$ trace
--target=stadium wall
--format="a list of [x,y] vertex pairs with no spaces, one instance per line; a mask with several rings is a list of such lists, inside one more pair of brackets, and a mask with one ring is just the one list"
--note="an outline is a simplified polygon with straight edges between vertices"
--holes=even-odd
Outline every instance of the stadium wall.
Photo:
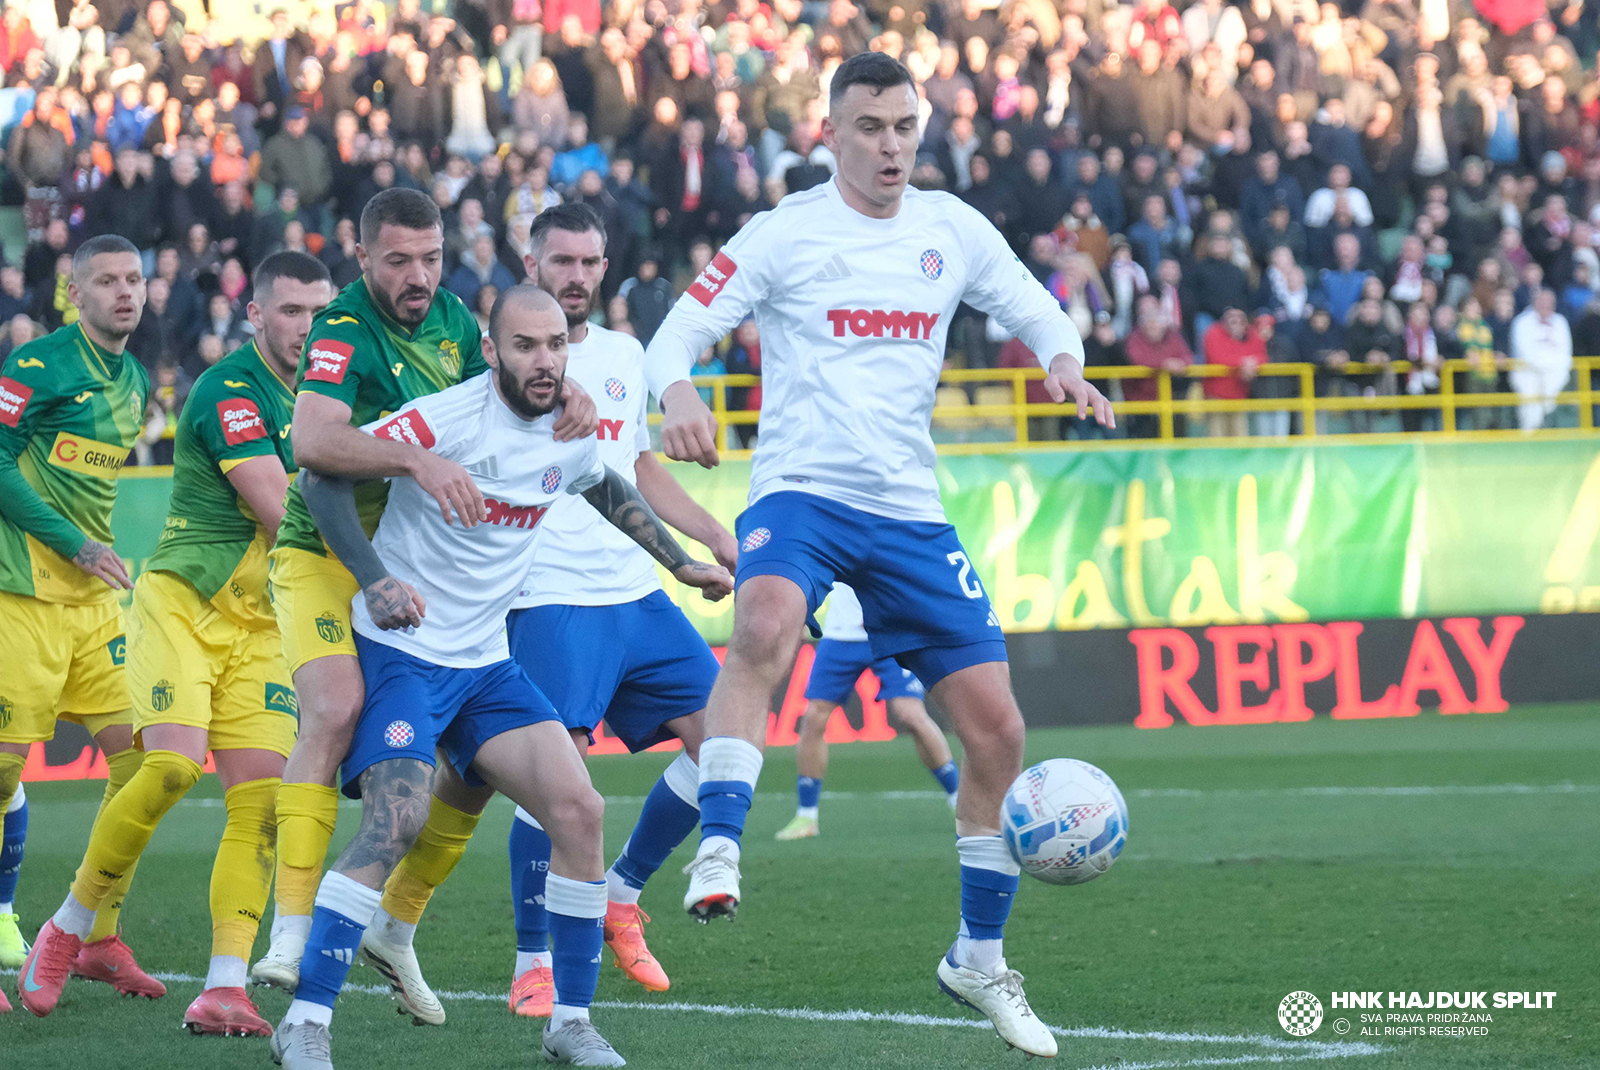
[[[1017,691],[1033,723],[1212,724],[1295,719],[1301,715],[1374,716],[1380,707],[1400,716],[1414,703],[1457,713],[1457,691],[1443,684],[1445,661],[1475,712],[1493,707],[1473,660],[1501,649],[1500,696],[1507,701],[1600,699],[1593,652],[1600,626],[1600,438],[1560,440],[1304,444],[1242,448],[1022,452],[940,457],[937,474],[945,505],[1010,637]],[[141,571],[161,532],[171,481],[166,470],[125,469],[113,522],[117,548]],[[745,501],[750,464],[732,460],[711,471],[678,464],[673,473],[730,528]],[[79,737],[67,734],[29,763],[28,778],[89,774],[94,757]],[[711,605],[665,576],[667,590],[714,646],[726,642],[731,626],[732,600]],[[837,740],[892,736],[864,684],[861,705],[833,726]],[[773,699],[772,742],[791,742],[809,653],[797,665],[794,684]],[[1476,621],[1483,655],[1468,637],[1467,619]],[[1349,698],[1357,674],[1364,706]],[[1375,708],[1392,686],[1394,704]]]

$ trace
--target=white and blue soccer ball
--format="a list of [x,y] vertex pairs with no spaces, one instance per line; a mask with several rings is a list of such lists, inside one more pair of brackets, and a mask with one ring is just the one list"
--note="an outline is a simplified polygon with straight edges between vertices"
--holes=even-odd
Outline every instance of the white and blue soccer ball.
[[1045,761],[1025,770],[1010,786],[1003,805],[1002,832],[1009,851],[1024,872],[1046,883],[1068,885],[1084,883],[1106,873],[1123,849],[1128,831],[1128,811],[1121,792],[1111,778],[1099,768],[1080,760],[1059,758]]

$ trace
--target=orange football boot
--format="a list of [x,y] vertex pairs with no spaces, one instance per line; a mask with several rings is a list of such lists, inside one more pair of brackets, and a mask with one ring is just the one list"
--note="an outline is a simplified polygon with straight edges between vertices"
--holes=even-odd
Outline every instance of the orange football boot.
[[191,1004],[184,1015],[183,1026],[196,1035],[247,1036],[272,1036],[273,1028],[260,1014],[242,987],[217,987],[204,990]]
[[549,1018],[553,1013],[554,986],[552,969],[548,967],[534,967],[520,975],[513,984],[509,1000],[510,1008],[516,1015],[539,1018]]
[[42,926],[22,968],[19,980],[19,995],[22,1006],[37,1017],[45,1017],[55,1009],[69,976],[75,957],[79,955],[82,943],[78,937],[59,928],[50,919]]
[[88,980],[108,983],[124,996],[140,996],[150,999],[163,998],[167,990],[163,983],[147,974],[135,961],[131,951],[117,934],[98,941],[82,944],[71,967],[71,976]]
[[663,992],[669,990],[669,980],[663,969],[646,945],[643,935],[643,924],[651,920],[637,905],[609,902],[604,923],[604,940],[614,956],[614,965],[628,977],[652,992]]

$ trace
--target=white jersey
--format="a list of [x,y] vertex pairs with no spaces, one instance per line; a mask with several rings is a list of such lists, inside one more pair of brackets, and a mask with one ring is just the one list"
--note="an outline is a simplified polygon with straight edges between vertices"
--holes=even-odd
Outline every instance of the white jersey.
[[929,424],[951,318],[962,301],[992,315],[1046,362],[1062,351],[1083,359],[1082,339],[1059,305],[1019,261],[996,229],[979,213],[950,194],[906,189],[898,215],[884,220],[861,215],[844,202],[835,181],[784,198],[774,210],[755,216],[717,255],[676,304],[651,341],[645,365],[654,394],[688,376],[695,357],[754,310],[762,346],[760,435],[753,462],[750,501],[779,490],[806,490],[874,514],[907,520],[943,521]]
[[822,629],[822,639],[846,642],[863,642],[869,640],[864,625],[863,610],[852,588],[841,582],[835,582],[827,601],[827,610]]
[[504,618],[520,588],[536,548],[536,530],[547,511],[564,497],[594,487],[605,475],[594,438],[561,444],[553,438],[554,413],[529,422],[516,414],[497,395],[491,370],[458,385],[419,399],[361,429],[371,434],[417,444],[464,465],[482,492],[489,519],[468,530],[457,521],[446,525],[437,501],[410,478],[394,478],[372,545],[392,575],[414,586],[427,604],[423,624],[409,631],[380,630],[373,624],[360,593],[352,601],[352,627],[365,638],[393,647],[433,664],[464,669],[487,665],[509,657]]
[[[512,608],[552,604],[591,606],[617,605],[638,600],[660,588],[654,561],[647,552],[585,501],[570,498],[554,504],[539,526],[536,555]],[[632,484],[638,455],[651,449],[642,348],[633,336],[590,325],[582,342],[570,343],[566,374],[584,388],[595,401],[600,419],[596,434],[600,460]]]

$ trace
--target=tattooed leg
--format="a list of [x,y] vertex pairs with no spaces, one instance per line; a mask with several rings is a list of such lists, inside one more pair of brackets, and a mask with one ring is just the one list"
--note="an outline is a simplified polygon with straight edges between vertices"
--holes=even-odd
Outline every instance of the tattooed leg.
[[416,759],[394,759],[378,763],[361,774],[362,816],[358,832],[336,861],[334,870],[369,888],[380,889],[401,858],[412,845],[426,821],[430,805],[434,768]]

